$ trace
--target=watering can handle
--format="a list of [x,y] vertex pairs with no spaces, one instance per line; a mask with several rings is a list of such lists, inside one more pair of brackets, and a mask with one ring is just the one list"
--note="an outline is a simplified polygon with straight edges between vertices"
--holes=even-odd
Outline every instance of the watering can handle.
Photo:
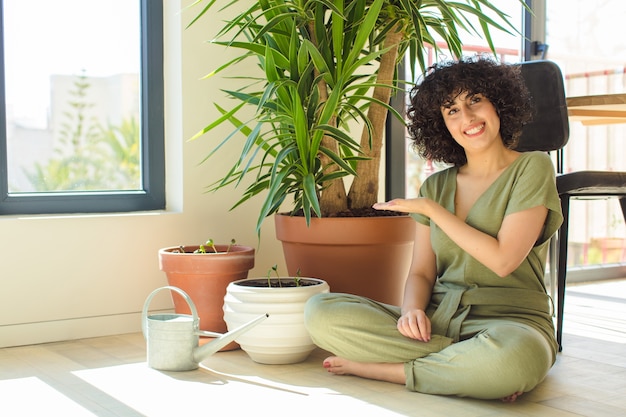
[[142,332],[146,338],[147,321],[147,317],[149,305],[152,299],[156,294],[162,290],[168,290],[176,292],[183,297],[189,306],[192,313],[193,321],[193,325],[194,331],[199,331],[199,318],[196,307],[191,299],[188,294],[181,289],[177,287],[171,286],[165,286],[156,289],[149,295],[145,301],[143,308],[142,315]]

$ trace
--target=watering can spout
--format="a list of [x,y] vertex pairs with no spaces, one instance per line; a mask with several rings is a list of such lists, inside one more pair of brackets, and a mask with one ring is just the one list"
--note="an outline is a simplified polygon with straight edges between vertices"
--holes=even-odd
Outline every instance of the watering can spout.
[[[218,336],[212,341],[194,349],[193,356],[194,361],[198,363],[217,352],[225,346],[234,341],[238,337],[252,328],[268,317],[268,314],[264,314],[249,322],[244,324],[237,328],[224,334],[212,334]],[[205,331],[200,333],[204,335]]]

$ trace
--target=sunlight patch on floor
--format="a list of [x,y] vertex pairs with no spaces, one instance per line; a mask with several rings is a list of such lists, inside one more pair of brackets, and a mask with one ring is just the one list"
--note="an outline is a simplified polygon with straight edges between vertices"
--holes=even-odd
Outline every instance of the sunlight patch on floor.
[[83,417],[81,416],[92,417],[97,415],[92,413],[58,391],[37,377],[26,377],[4,380],[0,380],[0,415],[5,416],[47,416],[54,412],[54,415],[62,416]]
[[151,417],[197,414],[199,410],[205,410],[207,414],[213,412],[228,413],[230,407],[239,413],[245,410],[255,414],[276,416],[310,415],[322,415],[334,409],[350,409],[352,413],[370,414],[376,408],[376,416],[398,416],[402,415],[355,398],[341,394],[325,388],[298,386],[279,383],[256,376],[246,377],[224,374],[205,369],[201,372],[162,372],[149,368],[145,362],[126,365],[72,372],[78,377],[126,406]]

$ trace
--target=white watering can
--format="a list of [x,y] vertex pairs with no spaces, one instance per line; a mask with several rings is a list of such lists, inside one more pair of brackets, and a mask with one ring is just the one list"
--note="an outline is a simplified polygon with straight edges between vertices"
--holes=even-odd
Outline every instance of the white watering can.
[[[147,349],[148,365],[152,368],[164,371],[187,371],[197,369],[201,361],[218,351],[231,342],[237,337],[268,317],[267,313],[231,331],[224,334],[205,331],[199,329],[199,319],[195,305],[189,296],[181,289],[171,286],[166,286],[154,290],[147,298],[144,304],[142,315],[142,330],[147,342]],[[157,314],[148,316],[148,307],[153,297],[160,291],[166,289],[177,292],[183,297],[191,309],[192,315],[182,314]],[[199,336],[215,337],[215,339],[202,346],[199,346]]]

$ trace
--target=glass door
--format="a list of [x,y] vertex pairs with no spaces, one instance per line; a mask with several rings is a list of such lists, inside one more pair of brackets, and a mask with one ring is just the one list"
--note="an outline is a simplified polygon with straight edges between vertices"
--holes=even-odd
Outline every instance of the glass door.
[[[566,95],[570,97],[601,94],[626,93],[626,38],[621,35],[626,17],[626,3],[622,0],[600,0],[592,2],[581,0],[545,0],[545,58],[558,63],[564,75]],[[621,209],[616,199],[603,200],[573,200],[570,207],[569,249],[568,262],[570,266],[577,266],[626,262],[626,230]],[[583,170],[605,170],[626,171],[626,124],[583,125],[580,121],[570,120],[570,140],[564,151],[564,172]]]

